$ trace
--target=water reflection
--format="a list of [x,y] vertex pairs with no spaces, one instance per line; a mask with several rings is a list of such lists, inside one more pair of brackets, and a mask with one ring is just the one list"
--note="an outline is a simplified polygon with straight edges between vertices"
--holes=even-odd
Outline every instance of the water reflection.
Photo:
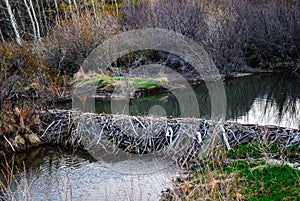
[[[300,102],[300,83],[299,78],[294,75],[281,73],[261,73],[228,80],[225,83],[225,87],[227,98],[227,106],[226,119],[230,121],[237,121],[243,123],[254,123],[270,125],[272,124],[289,127],[298,128],[298,122],[300,119],[299,100]],[[189,92],[183,89],[177,89],[176,92],[162,95],[137,99],[131,99],[129,103],[129,110],[131,115],[148,115],[152,107],[159,106],[163,108],[166,115],[180,118],[181,114],[180,104],[173,93],[180,93],[182,97],[187,97],[181,105],[188,107],[191,105],[189,97]],[[211,106],[210,99],[206,85],[195,87],[194,90],[199,104],[200,116],[198,117],[209,119],[210,117]],[[111,100],[96,99],[96,111],[100,113],[102,112],[109,113],[111,112]],[[121,111],[128,102],[121,100],[114,100],[114,107],[120,107],[116,111]]]
[[[9,157],[9,163],[17,165],[20,171],[15,171],[16,182],[11,182],[11,188],[17,200],[115,200],[158,200],[161,190],[171,186],[171,178],[175,178],[176,171],[173,163],[165,160],[161,157],[150,155],[141,156],[119,152],[118,155],[103,151],[98,153],[102,158],[96,161],[86,152],[78,150],[74,152],[72,151],[55,147],[42,147],[29,150],[27,152],[15,154]],[[4,179],[0,173],[0,181]],[[4,167],[0,165],[0,171]],[[4,161],[0,157],[0,162]]]

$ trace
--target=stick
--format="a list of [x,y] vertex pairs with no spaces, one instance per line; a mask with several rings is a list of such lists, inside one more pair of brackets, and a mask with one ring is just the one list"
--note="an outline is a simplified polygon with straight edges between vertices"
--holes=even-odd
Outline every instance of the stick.
[[3,136],[6,141],[10,146],[12,149],[14,153],[15,151],[15,150],[11,143],[10,142],[6,137],[4,134]]
[[223,139],[228,150],[229,151],[233,149],[231,148],[227,138],[225,130],[223,126],[221,126],[222,134]]

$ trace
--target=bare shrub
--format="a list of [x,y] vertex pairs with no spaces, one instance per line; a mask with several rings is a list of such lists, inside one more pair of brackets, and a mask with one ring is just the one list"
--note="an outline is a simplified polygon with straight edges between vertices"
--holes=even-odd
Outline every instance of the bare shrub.
[[96,16],[89,12],[85,13],[67,20],[62,20],[57,22],[57,25],[53,28],[52,32],[46,40],[44,46],[45,44],[46,53],[48,56],[49,62],[57,69],[66,72],[66,74],[71,75],[78,71],[81,64],[91,51],[105,39],[119,32],[120,28],[119,24],[117,19],[112,16],[100,13]]
[[210,53],[218,67],[226,73],[228,68],[236,67],[236,63],[241,61],[238,56],[241,55],[241,50],[235,42],[236,28],[233,23],[236,19],[235,15],[230,15],[227,7],[219,2],[212,2],[208,3],[203,1],[193,1],[183,0],[167,1],[161,0],[153,2],[153,1],[144,0],[138,3],[129,5],[127,9],[124,12],[124,22],[131,28],[140,28],[151,27],[162,28],[175,31],[203,44],[205,49]]
[[29,101],[42,95],[43,90],[44,90],[40,83],[44,81],[48,75],[49,72],[47,64],[43,58],[33,46],[26,44],[24,44],[21,46],[14,44],[7,43],[3,43],[0,47],[0,77],[3,82],[0,83],[0,109],[2,109],[6,102],[12,101],[15,105],[20,104],[23,102]]
[[203,16],[203,11],[198,3],[194,1],[178,0],[168,1],[160,0],[154,1],[148,0],[140,1],[137,5],[133,4],[129,4],[128,8],[124,11],[124,22],[131,27],[137,28],[150,27],[161,28],[175,31],[193,39],[199,41],[201,38],[205,24]]
[[[239,1],[234,1],[231,7],[235,7],[235,11],[238,16],[237,24],[239,28],[240,34],[247,43],[245,45],[243,50],[245,55],[252,55],[257,61],[251,65],[260,65],[271,67],[277,63],[288,62],[294,62],[299,60],[299,39],[300,5],[298,1],[278,1],[262,1],[257,2]],[[248,64],[251,64],[252,60],[248,58]]]
[[300,3],[294,0],[290,1],[286,0],[282,1],[278,0],[272,1],[251,1],[245,0],[239,1],[235,0],[231,1],[227,0],[223,1],[217,0],[208,2],[206,1],[194,1],[182,0],[168,1],[160,0],[156,1],[144,0],[134,4],[129,4],[124,11],[124,21],[128,27],[128,29],[133,28],[155,27],[173,30],[202,43],[215,62],[218,68],[226,74],[236,70],[240,70],[247,66],[268,68],[273,67],[287,66],[296,69],[296,64],[299,63],[300,15]]

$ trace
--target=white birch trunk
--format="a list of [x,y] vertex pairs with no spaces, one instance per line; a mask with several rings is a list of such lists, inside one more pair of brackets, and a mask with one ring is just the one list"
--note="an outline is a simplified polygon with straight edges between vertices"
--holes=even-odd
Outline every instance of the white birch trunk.
[[33,18],[35,22],[36,26],[37,40],[39,43],[41,40],[40,31],[39,27],[39,23],[36,17],[35,11],[32,3],[32,0],[29,0],[29,2],[32,12]]
[[49,32],[49,28],[47,18],[45,11],[44,4],[42,1],[41,4],[42,13],[44,13],[42,15],[44,19],[45,26],[46,30],[46,34],[50,33]]
[[0,28],[0,33],[1,41],[4,42],[5,42],[5,40],[2,33],[1,29]]
[[59,11],[58,7],[57,0],[54,0],[55,7],[56,11],[56,19],[59,18]]
[[30,20],[32,24],[33,33],[34,37],[34,42],[38,41],[37,40],[37,34],[35,26],[35,23],[32,16],[30,9],[28,5],[27,0],[23,0],[29,16]]
[[102,6],[102,11],[105,11],[105,0],[101,0]]
[[96,10],[94,0],[91,0],[92,4],[93,11],[95,16],[96,16],[97,12],[96,14]]
[[[45,26],[46,27],[46,23],[44,27],[43,23],[43,21],[41,7],[39,1],[40,0],[35,0],[35,2],[37,9],[38,21],[40,26],[39,26],[43,33],[44,28]],[[42,3],[44,2],[40,1],[42,5]]]
[[71,0],[68,0],[69,7],[71,15],[73,16],[72,4]]
[[16,21],[14,16],[10,5],[8,0],[4,0],[7,8],[11,23],[15,34],[16,40],[16,41],[20,46],[22,43],[22,42],[18,29]]
[[117,17],[119,13],[117,0],[115,0],[116,12]]

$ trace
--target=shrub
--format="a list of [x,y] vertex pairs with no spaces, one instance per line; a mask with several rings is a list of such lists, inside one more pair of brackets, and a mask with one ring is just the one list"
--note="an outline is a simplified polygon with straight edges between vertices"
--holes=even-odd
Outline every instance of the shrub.
[[45,45],[46,54],[48,55],[48,59],[52,66],[58,70],[62,71],[71,76],[79,70],[81,64],[91,51],[105,39],[120,31],[120,27],[117,19],[112,16],[99,13],[95,16],[90,12],[88,11],[84,13],[70,19],[58,21],[57,24],[53,29],[51,33],[47,38],[44,45]]
[[20,46],[15,44],[7,43],[3,43],[0,47],[0,76],[2,81],[5,81],[0,83],[0,110],[7,101],[12,101],[16,104],[27,101],[32,98],[38,95],[43,89],[40,84],[49,72],[47,65],[43,57],[33,46],[26,44]]
[[300,30],[299,26],[300,18],[300,4],[297,0],[253,1],[244,0],[238,1],[223,0],[207,1],[200,1],[178,0],[171,1],[159,0],[155,1],[147,0],[143,0],[136,3],[132,3],[127,6],[124,11],[124,21],[128,29],[137,28],[157,27],[172,30],[191,38],[197,42],[202,42],[206,50],[212,57],[218,68],[226,74],[241,68],[245,66],[270,68],[288,64],[295,69],[299,63],[300,55]]

